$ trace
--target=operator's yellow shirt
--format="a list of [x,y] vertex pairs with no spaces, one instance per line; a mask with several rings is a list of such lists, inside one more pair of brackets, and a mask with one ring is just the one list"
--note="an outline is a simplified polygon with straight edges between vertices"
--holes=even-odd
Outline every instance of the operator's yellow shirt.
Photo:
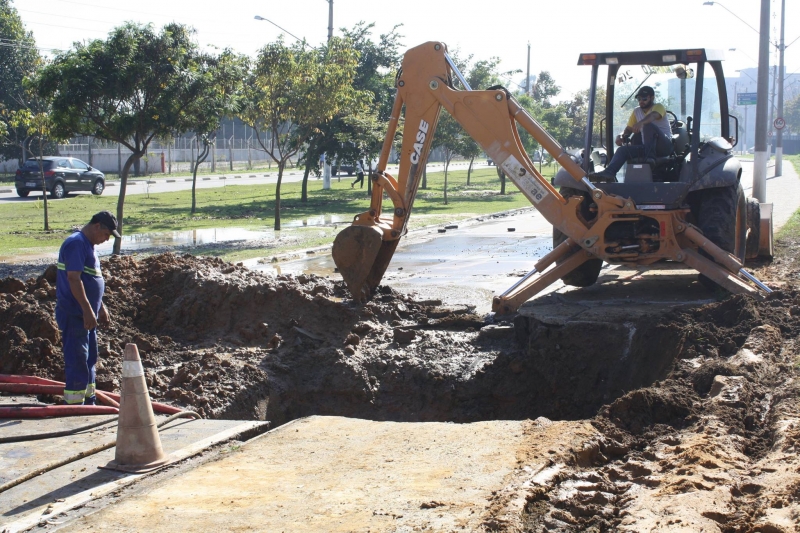
[[647,110],[645,110],[640,107],[636,107],[631,114],[627,126],[632,128],[636,123],[644,118],[648,114],[654,111],[660,114],[661,118],[652,123],[657,126],[661,132],[668,136],[671,136],[671,130],[668,119],[666,116],[666,108],[661,104],[656,103]]

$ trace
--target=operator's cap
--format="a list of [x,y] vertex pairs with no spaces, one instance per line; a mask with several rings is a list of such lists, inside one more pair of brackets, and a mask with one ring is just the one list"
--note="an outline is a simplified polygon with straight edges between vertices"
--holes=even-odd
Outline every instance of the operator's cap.
[[640,96],[654,96],[654,90],[652,87],[648,86],[642,86],[635,95],[636,99]]
[[121,238],[121,236],[117,229],[118,227],[118,223],[116,217],[108,211],[102,211],[95,214],[90,220],[90,224],[99,223],[108,228],[115,237]]

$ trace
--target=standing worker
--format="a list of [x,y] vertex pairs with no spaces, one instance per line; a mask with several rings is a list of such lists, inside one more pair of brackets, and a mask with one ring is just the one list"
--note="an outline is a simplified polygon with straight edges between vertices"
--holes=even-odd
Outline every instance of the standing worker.
[[351,188],[354,188],[355,184],[360,183],[360,188],[363,188],[364,178],[364,174],[363,163],[361,159],[356,162],[356,171],[357,179],[351,184]]
[[56,288],[57,296],[55,315],[62,338],[65,367],[65,384],[64,397],[67,404],[95,405],[95,365],[98,353],[97,326],[106,327],[110,322],[110,316],[102,301],[105,285],[101,272],[99,259],[94,247],[107,241],[112,235],[120,239],[117,220],[109,211],[101,211],[93,216],[88,224],[65,239],[59,251]]

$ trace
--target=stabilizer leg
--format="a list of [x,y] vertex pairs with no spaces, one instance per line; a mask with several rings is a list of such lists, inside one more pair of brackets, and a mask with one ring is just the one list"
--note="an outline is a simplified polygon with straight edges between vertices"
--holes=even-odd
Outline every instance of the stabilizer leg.
[[[522,280],[503,294],[494,298],[492,308],[496,314],[513,314],[526,301],[588,260],[594,258],[594,255],[580,248],[561,263],[534,277],[539,272],[536,268]],[[575,245],[569,238],[556,249],[563,247],[567,252],[570,248],[570,244]]]

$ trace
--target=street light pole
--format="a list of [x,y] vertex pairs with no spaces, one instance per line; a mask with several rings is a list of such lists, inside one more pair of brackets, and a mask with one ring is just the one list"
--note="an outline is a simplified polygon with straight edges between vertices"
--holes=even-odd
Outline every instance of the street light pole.
[[283,32],[289,35],[299,41],[303,42],[305,40],[298,37],[282,27],[268,19],[265,18],[258,15],[257,15],[253,18],[256,20],[262,21],[266,21],[280,29]]
[[766,177],[768,157],[767,148],[767,128],[768,106],[769,78],[769,26],[770,0],[761,0],[759,52],[758,71],[756,117],[756,131],[754,160],[753,195],[761,203],[766,203]]
[[[777,107],[777,114],[779,118],[783,119],[784,79],[785,74],[784,55],[785,47],[784,43],[785,17],[785,0],[781,0],[781,22],[779,48],[778,102]],[[778,128],[776,135],[775,170],[775,176],[782,176],[783,135],[783,128]]]

